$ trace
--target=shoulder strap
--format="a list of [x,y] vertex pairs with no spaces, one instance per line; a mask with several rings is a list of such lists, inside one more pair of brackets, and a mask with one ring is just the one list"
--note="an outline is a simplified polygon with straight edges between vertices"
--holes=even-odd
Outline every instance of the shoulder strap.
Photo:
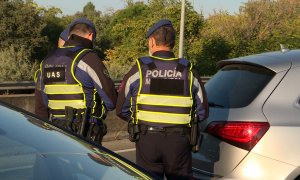
[[145,56],[138,59],[144,64],[147,65],[150,70],[156,69],[156,66],[152,58],[147,56]]
[[85,49],[81,48],[76,50],[77,51],[73,57],[72,68],[72,73],[74,73],[77,65],[79,61],[80,60],[87,54],[91,52],[95,52],[91,49]]
[[73,60],[77,60],[76,61],[80,60],[87,54],[91,52],[94,52],[94,50],[90,49],[86,49],[80,48],[82,49],[79,49],[73,52],[75,52],[75,57],[74,55]]
[[183,72],[184,69],[188,67],[190,67],[190,63],[187,59],[181,58],[179,58],[177,68],[176,66],[176,71]]

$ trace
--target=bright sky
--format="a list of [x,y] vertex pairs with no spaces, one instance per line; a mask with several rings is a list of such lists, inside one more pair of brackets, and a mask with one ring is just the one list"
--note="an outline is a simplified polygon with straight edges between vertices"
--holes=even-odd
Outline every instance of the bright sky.
[[[83,7],[89,2],[91,2],[95,5],[96,9],[105,12],[111,9],[115,10],[123,8],[126,6],[125,0],[34,0],[38,5],[43,6],[48,8],[52,6],[58,7],[62,10],[64,15],[71,15],[78,11],[82,11]],[[218,11],[219,10],[225,10],[232,14],[236,13],[239,11],[239,7],[249,0],[187,0],[193,5],[195,10],[198,12],[202,11],[203,12],[205,17],[206,17],[210,14],[212,14],[214,10]],[[148,2],[148,0],[133,0],[136,1],[141,1]]]

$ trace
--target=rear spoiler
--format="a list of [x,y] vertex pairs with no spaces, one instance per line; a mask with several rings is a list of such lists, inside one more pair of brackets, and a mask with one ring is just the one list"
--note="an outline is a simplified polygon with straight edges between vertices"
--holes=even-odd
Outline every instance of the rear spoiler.
[[253,66],[266,68],[267,67],[258,64],[244,61],[230,60],[222,60],[217,62],[217,67],[220,69],[225,66],[228,65],[238,64],[249,65]]

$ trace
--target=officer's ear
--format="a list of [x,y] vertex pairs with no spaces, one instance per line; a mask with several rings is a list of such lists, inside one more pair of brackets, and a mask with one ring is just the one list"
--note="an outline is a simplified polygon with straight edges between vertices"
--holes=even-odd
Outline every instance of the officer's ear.
[[154,37],[150,36],[152,37],[149,37],[149,48],[152,48],[157,45],[156,44]]
[[88,39],[92,41],[93,39],[93,33],[88,33],[87,38]]
[[63,47],[63,46],[65,43],[65,41],[61,38],[59,36],[58,42],[58,46],[59,48]]

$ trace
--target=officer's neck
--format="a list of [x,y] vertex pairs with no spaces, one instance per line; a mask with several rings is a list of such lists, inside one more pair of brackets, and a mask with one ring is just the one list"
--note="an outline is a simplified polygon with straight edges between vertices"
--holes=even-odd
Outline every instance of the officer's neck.
[[164,46],[153,46],[151,50],[151,54],[154,54],[155,52],[162,51],[167,51],[172,52],[172,49],[168,48],[170,47]]
[[156,51],[156,52],[151,55],[151,56],[163,58],[175,58],[175,56],[173,52],[169,51]]
[[90,40],[86,38],[73,34],[72,34],[69,39],[65,42],[64,46],[76,45],[83,46],[83,47],[92,49],[93,47],[93,42]]

